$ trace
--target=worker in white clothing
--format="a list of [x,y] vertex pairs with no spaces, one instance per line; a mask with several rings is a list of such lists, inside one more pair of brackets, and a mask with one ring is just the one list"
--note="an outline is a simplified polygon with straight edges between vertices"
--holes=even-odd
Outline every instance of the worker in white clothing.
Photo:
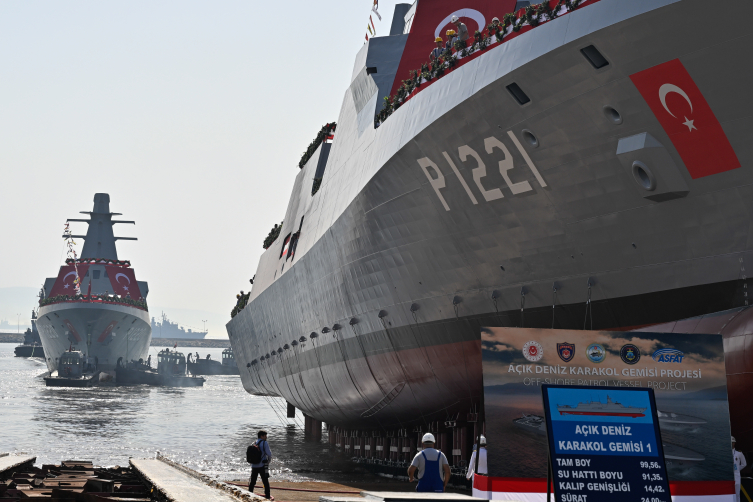
[[731,441],[733,455],[734,471],[735,492],[736,498],[736,502],[740,502],[741,480],[741,470],[746,467],[747,463],[745,458],[742,452],[737,451],[735,447],[737,443],[733,435]]
[[[481,435],[480,440],[480,451],[478,463],[478,473],[486,475],[488,474],[487,461],[487,449],[486,451],[487,441],[484,435]],[[466,476],[467,479],[471,480],[474,476],[476,465],[476,456],[477,452],[475,449],[470,459],[469,467]]]

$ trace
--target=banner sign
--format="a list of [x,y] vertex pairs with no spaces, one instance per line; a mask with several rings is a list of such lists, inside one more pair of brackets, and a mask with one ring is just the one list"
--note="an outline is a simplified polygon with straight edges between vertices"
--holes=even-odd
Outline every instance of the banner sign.
[[[545,420],[541,394],[542,385],[603,387],[608,388],[653,390],[669,482],[714,482],[705,487],[715,492],[732,492],[733,469],[723,344],[721,335],[502,328],[481,328],[485,418],[489,475],[493,478],[540,481],[547,478],[547,432],[552,425]],[[637,450],[624,452],[639,456],[657,451],[660,445],[649,441],[650,431],[624,443],[638,443]],[[585,436],[577,441],[578,447],[585,445],[583,453],[597,457],[614,453],[609,446],[610,441],[603,441],[606,451],[589,449],[587,445],[596,440]],[[594,393],[572,403],[563,399],[554,404],[577,406],[579,402],[607,403],[606,394]],[[646,408],[644,417],[634,418],[650,429],[649,405],[641,405],[636,408]],[[609,399],[631,407],[634,403],[609,391]],[[590,422],[570,422],[571,413],[560,423],[594,425]],[[571,431],[570,445],[574,448],[575,432]],[[636,494],[632,481],[630,493]]]
[[544,384],[542,388],[543,406],[548,432],[548,441],[554,487],[555,500],[566,502],[587,502],[606,498],[615,502],[671,502],[653,388],[626,388],[554,385]]

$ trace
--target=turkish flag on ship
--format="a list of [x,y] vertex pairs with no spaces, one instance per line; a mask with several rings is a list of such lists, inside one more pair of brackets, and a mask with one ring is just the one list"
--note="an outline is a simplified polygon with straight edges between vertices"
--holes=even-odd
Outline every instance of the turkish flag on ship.
[[[72,265],[64,265],[66,266],[61,266],[58,277],[55,282],[49,295],[49,296],[66,295],[71,296],[76,294],[75,289],[74,282],[76,275],[75,267]],[[79,277],[83,278],[88,270],[88,265],[79,264],[78,269]]]
[[742,167],[723,129],[703,95],[682,63],[676,59],[629,76],[666,132],[685,164],[692,178],[695,179]]
[[429,62],[431,51],[436,47],[435,38],[439,36],[446,42],[446,32],[451,29],[457,31],[456,26],[450,22],[453,16],[457,16],[468,28],[469,40],[473,39],[476,30],[485,30],[495,16],[502,19],[505,14],[514,12],[516,0],[423,0],[418,2],[408,38],[401,59],[391,93],[394,94],[404,79],[408,79],[410,71],[420,69],[422,64]]
[[138,300],[142,298],[135,276],[134,269],[108,265],[105,269],[111,284],[112,284],[114,293],[123,297],[130,295],[131,299]]

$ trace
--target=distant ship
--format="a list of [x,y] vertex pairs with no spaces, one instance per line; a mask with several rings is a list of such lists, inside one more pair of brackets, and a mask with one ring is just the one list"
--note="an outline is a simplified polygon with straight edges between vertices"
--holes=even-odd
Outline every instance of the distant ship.
[[194,331],[191,329],[185,330],[184,327],[179,327],[178,323],[171,322],[163,312],[162,315],[162,322],[157,322],[153,316],[151,319],[152,337],[155,338],[182,339],[204,339],[208,333],[208,331]]
[[146,358],[151,339],[151,329],[146,301],[148,286],[146,282],[138,281],[129,261],[118,260],[115,240],[137,240],[133,238],[114,237],[112,225],[135,222],[112,219],[120,213],[110,213],[108,194],[99,193],[94,196],[93,210],[87,213],[91,219],[70,219],[66,221],[88,223],[87,235],[63,235],[85,241],[80,257],[67,259],[56,277],[46,278],[40,297],[40,304],[36,323],[44,349],[49,372],[55,372],[64,352],[77,350],[96,360],[97,368],[102,371],[114,371],[117,360],[122,357],[127,360]]
[[647,409],[645,408],[626,407],[620,403],[614,402],[607,395],[607,403],[602,403],[599,401],[593,401],[586,403],[580,403],[574,407],[567,405],[558,405],[557,409],[561,415],[578,415],[601,416],[631,417],[633,418],[646,416],[643,412]]

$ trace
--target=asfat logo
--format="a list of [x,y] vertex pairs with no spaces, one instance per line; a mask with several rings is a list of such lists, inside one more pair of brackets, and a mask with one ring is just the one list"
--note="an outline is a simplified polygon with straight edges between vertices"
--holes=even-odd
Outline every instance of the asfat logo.
[[665,348],[656,350],[652,355],[652,359],[657,362],[664,363],[681,363],[684,357],[684,353],[676,349]]

